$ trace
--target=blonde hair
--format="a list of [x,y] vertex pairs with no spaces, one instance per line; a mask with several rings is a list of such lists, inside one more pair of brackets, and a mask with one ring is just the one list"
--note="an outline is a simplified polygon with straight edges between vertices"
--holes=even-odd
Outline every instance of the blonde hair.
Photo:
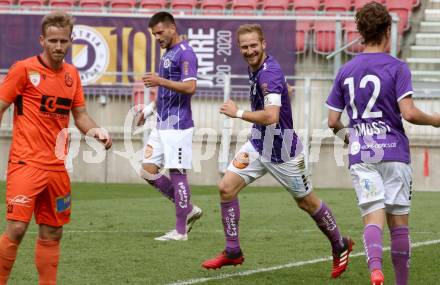
[[264,39],[264,35],[262,30],[261,25],[257,24],[244,24],[238,27],[236,34],[237,34],[237,42],[238,40],[240,35],[256,32],[254,33],[257,33],[260,41],[263,41]]
[[51,26],[59,27],[60,28],[69,27],[70,31],[71,32],[72,32],[75,21],[75,19],[70,15],[62,11],[56,11],[48,14],[44,16],[41,23],[42,35],[44,36],[48,27]]

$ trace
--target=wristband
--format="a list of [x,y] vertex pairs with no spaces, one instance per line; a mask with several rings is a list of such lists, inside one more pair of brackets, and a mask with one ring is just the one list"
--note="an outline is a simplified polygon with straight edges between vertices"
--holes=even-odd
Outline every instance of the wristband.
[[244,110],[240,109],[238,111],[237,109],[236,116],[238,118],[242,118],[243,116]]

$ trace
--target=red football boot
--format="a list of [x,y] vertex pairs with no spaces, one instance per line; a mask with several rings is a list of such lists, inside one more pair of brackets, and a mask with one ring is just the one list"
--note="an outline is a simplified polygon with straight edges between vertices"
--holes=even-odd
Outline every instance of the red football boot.
[[339,254],[333,255],[333,264],[331,276],[332,278],[336,278],[338,277],[347,269],[349,261],[349,256],[353,248],[354,243],[352,239],[349,237],[345,237],[343,238],[344,244],[344,249]]
[[371,284],[374,285],[383,285],[384,283],[384,276],[381,270],[377,269],[376,269],[371,272],[371,278],[370,276]]
[[210,269],[219,269],[224,266],[232,265],[236,266],[237,265],[241,265],[244,261],[244,257],[241,251],[238,253],[234,254],[230,254],[225,251],[224,251],[219,254],[219,255],[212,259],[205,260],[202,264],[202,268],[203,267],[209,270]]

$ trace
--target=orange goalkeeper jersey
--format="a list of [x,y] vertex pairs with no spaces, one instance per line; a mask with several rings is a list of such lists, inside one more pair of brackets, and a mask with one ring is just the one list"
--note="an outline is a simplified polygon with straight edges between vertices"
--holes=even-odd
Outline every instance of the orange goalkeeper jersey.
[[0,88],[0,99],[9,103],[14,103],[13,135],[10,150],[9,162],[27,164],[41,169],[57,171],[65,171],[64,158],[67,151],[67,132],[61,132],[64,128],[68,128],[71,108],[85,106],[83,92],[78,71],[72,64],[63,63],[61,70],[55,71],[45,65],[39,56],[35,56],[17,62],[11,67]]

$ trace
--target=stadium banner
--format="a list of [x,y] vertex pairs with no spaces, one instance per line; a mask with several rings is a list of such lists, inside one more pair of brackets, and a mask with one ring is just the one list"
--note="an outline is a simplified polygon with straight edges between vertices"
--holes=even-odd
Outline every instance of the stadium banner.
[[[160,56],[163,52],[148,29],[149,16],[139,17],[80,15],[76,17],[76,23],[73,33],[73,43],[71,51],[66,57],[66,61],[74,64],[81,71],[81,78],[84,85],[101,85],[126,84],[139,80],[144,72],[157,72]],[[247,67],[239,51],[235,32],[238,26],[245,23],[261,23],[267,43],[267,51],[277,59],[286,75],[294,75],[295,57],[295,21],[284,19],[251,19],[223,18],[207,19],[206,17],[182,18],[177,18],[177,24],[179,32],[188,41],[197,54],[199,67],[198,82],[202,87],[223,86],[222,74],[247,74]],[[41,50],[39,42],[41,15],[31,14],[2,14],[0,18],[0,37],[2,45],[0,51],[0,69],[6,70],[17,60],[38,54]]]

